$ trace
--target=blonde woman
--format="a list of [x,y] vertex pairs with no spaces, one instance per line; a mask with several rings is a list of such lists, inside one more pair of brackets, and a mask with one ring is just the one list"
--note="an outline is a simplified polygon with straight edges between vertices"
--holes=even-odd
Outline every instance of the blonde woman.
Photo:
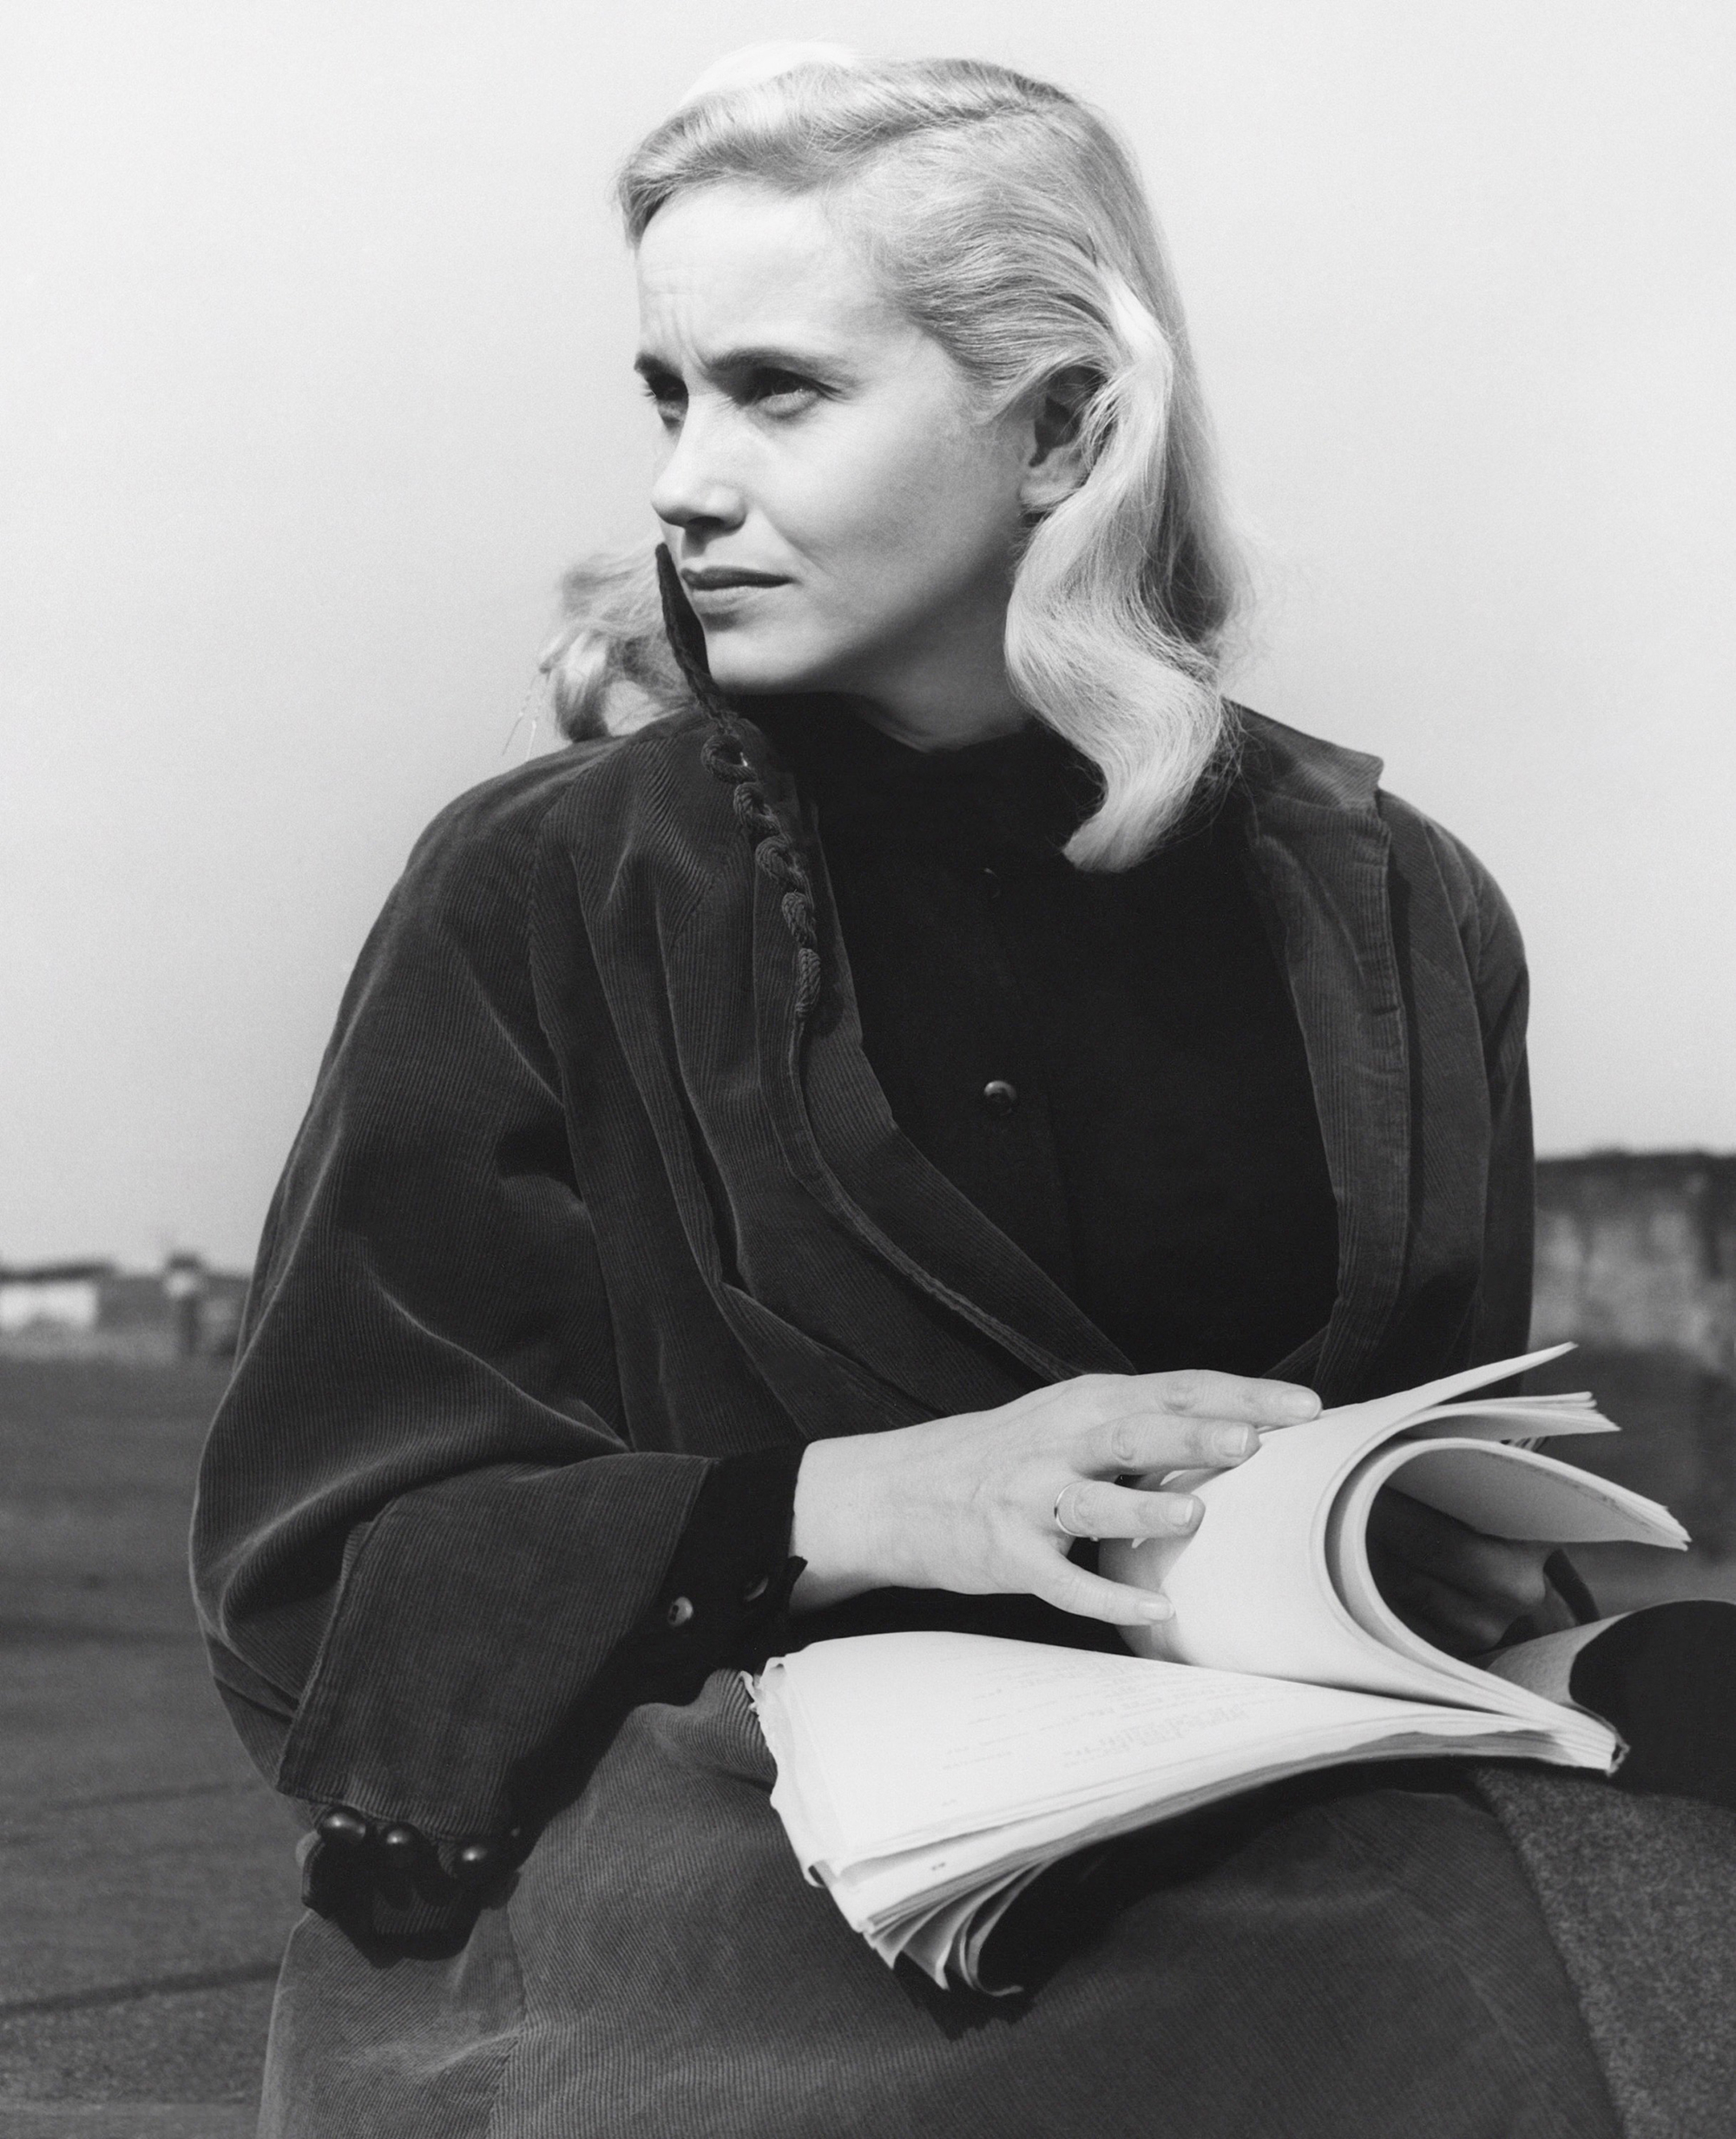
[[[1529,1320],[1529,1176],[1522,948],[1500,892],[1456,840],[1378,787],[1377,764],[1231,706],[1217,678],[1237,585],[1180,309],[1131,162],[1101,120],[1062,91],[988,65],[820,58],[712,82],[631,155],[619,192],[641,281],[641,372],[667,444],[652,497],[661,552],[579,570],[554,669],[574,744],[464,797],[426,834],[363,955],[267,1229],[240,1362],[206,1460],[194,1553],[218,1680],[254,1757],[308,1815],[307,1897],[275,2009],[264,2130],[377,2139],[791,2139],[807,2135],[1613,2135],[1611,2087],[1660,2087],[1647,2029],[1597,2005],[1595,1958],[1633,1894],[1562,1874],[1560,1837],[1618,1866],[1736,1863],[1727,1813],[1539,1773],[1351,1771],[1259,1795],[1061,1871],[1009,1919],[1023,1997],[942,1996],[886,1971],[796,1869],[738,1671],[779,1649],[862,1628],[944,1624],[1107,1646],[1168,1606],[1098,1574],[1081,1539],[1186,1530],[1200,1504],[1122,1479],[1249,1458],[1258,1426],[1520,1349]],[[1382,1513],[1383,1581],[1398,1607],[1465,1654],[1589,1609],[1569,1569],[1393,1501]],[[1650,1997],[1704,1998],[1714,1931],[1696,1921],[1696,1989],[1657,1958]]]

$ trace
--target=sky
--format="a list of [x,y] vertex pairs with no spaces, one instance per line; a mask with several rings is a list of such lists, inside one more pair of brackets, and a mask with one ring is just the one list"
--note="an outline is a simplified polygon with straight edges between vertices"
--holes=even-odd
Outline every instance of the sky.
[[519,0],[56,0],[0,23],[0,1262],[103,1254],[144,1264],[175,1246],[246,1265],[358,945],[418,830],[448,798],[549,742],[535,688],[558,573],[571,557],[643,530],[654,426],[632,382],[632,274],[605,199],[617,159],[721,53],[769,37],[825,37],[882,53],[970,52],[1053,76],[1108,108],[1134,142],[1170,240],[1262,597],[1236,692],[1274,716],[1384,756],[1389,784],[1470,840],[1513,898],[1533,958],[1534,1070],[1541,1148],[1736,1147],[1736,646],[1730,591],[1736,576],[1736,11],[1665,0],[1026,0],[661,1],[656,10]]

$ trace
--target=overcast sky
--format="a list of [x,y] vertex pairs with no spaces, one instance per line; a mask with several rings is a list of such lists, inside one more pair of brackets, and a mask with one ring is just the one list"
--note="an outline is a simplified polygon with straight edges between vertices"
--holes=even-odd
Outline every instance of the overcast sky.
[[445,799],[547,740],[518,726],[562,563],[642,526],[652,426],[630,380],[631,280],[603,199],[615,159],[720,52],[772,36],[823,36],[880,50],[980,53],[1058,77],[1108,107],[1134,137],[1174,244],[1240,509],[1259,544],[1266,599],[1242,693],[1271,714],[1384,755],[1391,784],[1469,839],[1508,887],[1531,944],[1541,1145],[1736,1146],[1736,745],[1732,739],[1736,471],[1736,10],[1659,0],[1099,0],[547,4],[536,0],[57,0],[7,10],[0,37],[0,273],[4,281],[0,816],[0,1260],[103,1252],[146,1261],[173,1243],[246,1262],[358,944],[418,828]]

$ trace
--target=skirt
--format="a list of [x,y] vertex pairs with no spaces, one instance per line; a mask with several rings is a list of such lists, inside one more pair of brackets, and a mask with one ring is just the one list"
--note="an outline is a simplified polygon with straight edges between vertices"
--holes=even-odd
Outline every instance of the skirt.
[[693,1704],[635,1709],[578,1799],[557,1815],[458,1951],[431,1953],[356,1937],[311,1913],[293,1932],[273,2012],[261,2139],[1713,2139],[1731,2129],[1736,1814],[1679,1799],[1635,1796],[1555,1771],[1446,1761],[1333,1771],[1169,1824],[1050,1876],[1016,1911],[1004,1935],[1023,1993],[993,2000],[886,1968],[800,1873],[768,1798],[774,1771],[738,1677],[718,1672]]

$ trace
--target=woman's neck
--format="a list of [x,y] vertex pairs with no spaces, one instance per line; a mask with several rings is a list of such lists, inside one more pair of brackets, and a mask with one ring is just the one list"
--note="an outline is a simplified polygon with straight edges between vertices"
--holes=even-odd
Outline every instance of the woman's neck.
[[1004,659],[1005,602],[982,604],[968,616],[948,618],[944,625],[894,650],[879,649],[870,666],[841,672],[828,687],[856,716],[904,746],[921,751],[950,750],[1017,732],[1031,721],[1031,711],[1014,692]]

